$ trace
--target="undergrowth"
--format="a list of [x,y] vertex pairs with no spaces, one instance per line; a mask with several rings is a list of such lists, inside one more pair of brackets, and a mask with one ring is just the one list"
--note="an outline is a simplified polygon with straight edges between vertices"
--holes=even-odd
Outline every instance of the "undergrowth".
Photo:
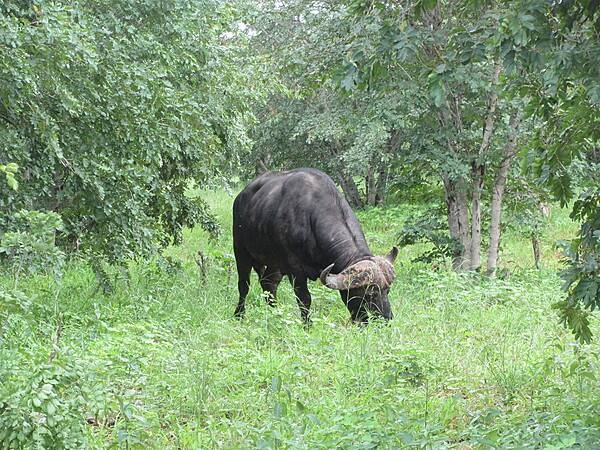
[[[165,257],[150,261],[132,261],[126,273],[108,268],[115,288],[107,295],[99,287],[93,271],[81,262],[69,261],[59,278],[52,272],[16,277],[8,270],[0,278],[0,448],[456,448],[594,448],[600,441],[599,344],[579,345],[559,325],[550,305],[562,298],[553,241],[571,234],[574,228],[557,212],[543,239],[542,269],[536,270],[525,242],[516,235],[504,236],[502,277],[492,280],[476,275],[454,274],[443,265],[410,262],[426,244],[403,248],[396,264],[397,278],[390,295],[395,318],[389,325],[373,321],[367,328],[353,325],[337,293],[312,283],[314,327],[305,331],[290,287],[282,284],[278,308],[267,307],[254,278],[245,320],[232,319],[237,295],[229,232],[212,242],[201,230],[187,231],[183,246],[170,249]],[[374,252],[381,254],[388,250],[401,226],[415,208],[371,210],[359,214]],[[211,193],[208,199],[226,231],[230,229],[230,197],[222,193]]]

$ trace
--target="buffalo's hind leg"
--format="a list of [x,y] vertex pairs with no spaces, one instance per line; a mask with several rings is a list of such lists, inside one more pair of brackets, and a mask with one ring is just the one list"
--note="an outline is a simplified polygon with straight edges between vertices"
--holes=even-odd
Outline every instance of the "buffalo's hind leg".
[[260,272],[257,271],[259,275],[259,280],[263,291],[268,293],[266,301],[272,307],[276,305],[276,300],[277,290],[280,283],[283,277],[280,271],[272,267],[268,266]]
[[306,327],[309,327],[312,323],[310,316],[311,299],[311,295],[308,289],[307,284],[307,279],[305,278],[295,277],[289,276],[290,283],[292,284],[298,305],[300,309],[301,317]]
[[238,275],[238,283],[239,299],[238,304],[234,313],[235,317],[239,318],[243,317],[245,310],[245,302],[250,286],[250,275],[252,268],[251,257],[245,252],[240,250],[236,247],[234,250]]

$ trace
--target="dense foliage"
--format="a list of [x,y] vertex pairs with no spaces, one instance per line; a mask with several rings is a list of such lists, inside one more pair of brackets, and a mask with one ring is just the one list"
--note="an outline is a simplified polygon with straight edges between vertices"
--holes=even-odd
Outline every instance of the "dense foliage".
[[250,65],[244,73],[238,59],[247,37],[236,26],[238,12],[228,4],[217,1],[158,0],[122,1],[84,0],[73,2],[36,2],[9,0],[0,5],[0,164],[18,163],[19,191],[0,183],[0,230],[14,229],[14,213],[22,209],[57,211],[66,225],[59,242],[64,247],[88,250],[115,260],[153,252],[157,246],[180,240],[182,228],[203,221],[210,225],[210,217],[203,200],[183,195],[191,180],[201,184],[218,174],[228,174],[237,167],[238,153],[248,144],[245,132],[249,118],[248,103],[259,90],[250,91]]
[[536,163],[533,167],[541,182],[548,184],[557,199],[566,204],[576,195],[580,198],[574,202],[571,217],[582,224],[577,238],[565,246],[565,262],[568,266],[562,273],[567,299],[556,304],[563,322],[570,327],[579,340],[589,341],[591,337],[588,313],[600,307],[600,193],[597,166],[600,143],[600,38],[600,12],[596,1],[583,0],[556,4],[546,28],[537,28],[551,33],[553,39],[545,67],[540,78],[534,78],[532,84],[534,113],[542,120],[536,134]]
[[[284,56],[275,63],[283,74],[282,80],[294,94],[292,100],[273,99],[262,114],[266,119],[260,129],[257,157],[276,167],[296,164],[301,161],[319,164],[334,173],[351,204],[358,206],[383,202],[391,189],[430,182],[441,186],[447,208],[447,219],[450,237],[458,242],[453,259],[455,268],[479,269],[484,211],[492,191],[500,193],[490,204],[494,238],[490,238],[496,256],[499,240],[501,199],[510,163],[528,140],[528,135],[517,130],[531,127],[530,121],[522,118],[525,101],[516,93],[514,68],[505,68],[502,60],[503,42],[511,37],[510,31],[499,25],[506,9],[489,5],[469,7],[461,2],[434,2],[426,8],[419,2],[315,2],[298,0],[284,3],[286,7],[274,8],[257,27],[276,23],[288,39],[280,40],[267,32],[257,47],[270,51],[273,45]],[[357,175],[364,179],[364,183],[355,184]],[[517,47],[519,51],[527,45],[522,41]],[[487,263],[497,264],[495,255]]]

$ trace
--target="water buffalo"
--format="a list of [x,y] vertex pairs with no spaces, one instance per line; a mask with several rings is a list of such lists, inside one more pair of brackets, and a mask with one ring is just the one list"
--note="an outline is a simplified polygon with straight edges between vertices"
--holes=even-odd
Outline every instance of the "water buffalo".
[[297,169],[283,172],[268,172],[257,177],[236,197],[233,206],[233,243],[238,275],[239,302],[234,315],[239,318],[244,314],[246,297],[249,290],[251,268],[257,271],[262,289],[269,294],[267,300],[272,306],[275,302],[277,288],[284,275],[287,275],[293,287],[303,320],[306,324],[310,323],[311,296],[306,281],[319,278],[326,287],[338,290],[351,315],[353,321],[363,323],[368,321],[367,310],[389,320],[393,316],[387,294],[395,277],[393,263],[399,251],[395,246],[386,257],[374,256],[368,246],[360,225],[354,213],[329,176],[315,169]]

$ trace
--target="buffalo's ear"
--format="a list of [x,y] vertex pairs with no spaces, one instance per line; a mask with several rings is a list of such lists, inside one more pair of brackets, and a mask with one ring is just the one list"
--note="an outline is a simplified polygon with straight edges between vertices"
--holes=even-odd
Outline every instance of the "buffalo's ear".
[[392,264],[393,264],[399,252],[398,248],[395,245],[391,250],[385,257],[386,260]]

